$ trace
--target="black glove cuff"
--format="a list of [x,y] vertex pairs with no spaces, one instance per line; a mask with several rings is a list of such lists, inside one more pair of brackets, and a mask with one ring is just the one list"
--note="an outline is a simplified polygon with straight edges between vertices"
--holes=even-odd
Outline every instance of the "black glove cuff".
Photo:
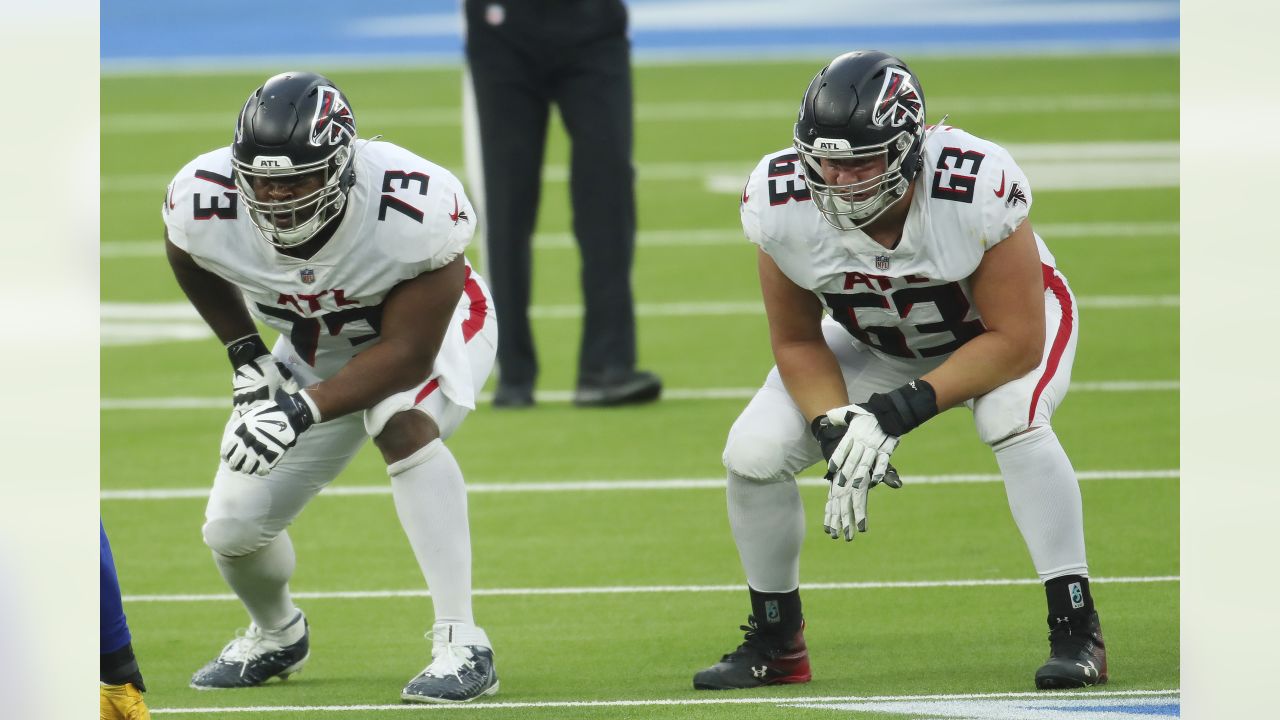
[[290,394],[281,389],[276,392],[274,400],[287,417],[291,426],[296,434],[300,434],[311,426],[315,424],[315,418],[306,400],[302,397],[300,392]]
[[810,423],[810,431],[813,436],[821,441],[822,437],[822,421],[826,419],[826,414],[820,415],[813,418]]
[[928,382],[919,379],[910,382],[885,394],[875,393],[861,406],[873,414],[881,427],[888,435],[901,436],[938,414],[935,391]]
[[818,442],[824,459],[829,461],[845,432],[845,428],[839,427],[832,424],[826,415],[819,415],[810,422],[810,429],[812,434]]
[[259,334],[255,333],[234,341],[227,346],[228,356],[234,370],[262,356],[271,352]]

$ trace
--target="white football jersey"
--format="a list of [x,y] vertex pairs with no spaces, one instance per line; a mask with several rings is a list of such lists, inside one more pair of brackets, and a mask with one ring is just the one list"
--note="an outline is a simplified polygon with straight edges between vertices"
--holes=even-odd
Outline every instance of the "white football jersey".
[[[860,230],[839,230],[828,224],[810,198],[800,158],[792,148],[765,156],[749,177],[741,202],[741,218],[746,237],[765,251],[792,282],[815,293],[833,317],[860,342],[885,355],[906,359],[943,358],[984,329],[972,300],[969,279],[987,250],[1005,238],[1027,218],[1033,197],[1026,176],[1002,147],[955,128],[940,125],[925,141],[923,159],[900,242],[894,249],[886,249]],[[1052,268],[1055,260],[1037,235],[1041,262]]]
[[[239,287],[253,316],[290,339],[293,349],[318,379],[331,376],[358,352],[378,342],[383,303],[389,291],[399,283],[448,264],[466,249],[474,232],[475,214],[458,179],[446,169],[389,142],[355,141],[355,181],[349,193],[345,213],[328,243],[309,260],[282,255],[260,235],[238,200],[232,173],[230,147],[203,154],[184,167],[169,185],[162,213],[170,241],[186,252],[200,266]],[[442,348],[436,371],[448,352]],[[470,302],[465,292],[459,304]]]

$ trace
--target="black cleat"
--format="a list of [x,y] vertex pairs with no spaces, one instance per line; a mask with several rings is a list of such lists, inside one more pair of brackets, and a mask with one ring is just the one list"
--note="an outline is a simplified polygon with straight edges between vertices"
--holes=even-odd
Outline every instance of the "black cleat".
[[810,682],[811,674],[807,649],[803,636],[803,625],[788,642],[764,635],[757,624],[754,616],[748,616],[748,624],[740,627],[746,632],[744,642],[734,651],[723,656],[718,663],[695,674],[693,682],[694,689],[711,690],[743,689],[778,684],[805,683]]
[[291,645],[282,645],[265,636],[256,625],[250,625],[249,629],[226,645],[219,655],[195,673],[190,682],[190,687],[201,690],[240,688],[260,685],[275,677],[285,680],[292,674],[300,671],[309,657],[309,629],[300,612],[298,617],[304,622],[304,631],[301,639]]
[[492,651],[487,636],[480,628],[473,626],[438,624],[428,636],[433,640],[432,662],[403,688],[401,698],[406,701],[428,703],[462,703],[498,693],[499,686]]
[[491,649],[475,646],[454,646],[462,652],[442,665],[439,657],[421,673],[410,681],[402,691],[401,698],[405,701],[431,703],[458,703],[471,701],[479,697],[496,694],[499,688]]
[[581,378],[573,396],[574,405],[586,407],[601,407],[643,403],[657,400],[661,393],[662,385],[660,377],[651,372],[635,370],[606,371],[596,376]]
[[1093,612],[1084,618],[1075,620],[1065,617],[1049,617],[1050,630],[1049,639],[1051,649],[1048,661],[1035,673],[1035,684],[1038,689],[1062,689],[1104,684],[1108,681],[1108,674],[1104,639],[1097,613]]

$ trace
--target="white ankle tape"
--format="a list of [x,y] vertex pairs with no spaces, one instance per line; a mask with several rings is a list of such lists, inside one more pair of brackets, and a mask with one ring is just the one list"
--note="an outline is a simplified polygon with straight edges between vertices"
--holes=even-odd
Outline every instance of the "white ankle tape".
[[435,623],[428,635],[432,640],[433,644],[449,642],[454,645],[479,646],[493,649],[487,635],[483,629],[473,624],[457,623]]
[[411,455],[388,465],[387,470],[389,476],[395,476],[428,461],[444,448],[443,440],[437,438],[415,452]]

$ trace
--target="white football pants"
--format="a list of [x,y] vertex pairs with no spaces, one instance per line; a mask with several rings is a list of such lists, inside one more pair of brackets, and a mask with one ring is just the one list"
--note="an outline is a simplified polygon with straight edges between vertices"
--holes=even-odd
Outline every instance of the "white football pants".
[[[1078,305],[1061,275],[1054,272],[1045,293],[1047,323],[1044,355],[1041,364],[1030,373],[969,402],[979,437],[995,451],[1012,511],[1042,581],[1065,574],[1087,574],[1080,495],[1076,476],[1050,425],[1052,414],[1067,392],[1078,336]],[[804,513],[794,475],[822,459],[820,448],[810,432],[809,423],[789,395],[775,366],[763,385],[731,427],[722,458],[727,472],[727,499],[730,524],[750,587],[766,592],[788,592],[799,587],[799,558],[804,532]],[[941,363],[944,358],[910,361],[879,355],[854,339],[828,316],[823,321],[823,334],[841,366],[851,404],[864,401],[877,392],[887,392],[923,375]]]
[[[295,613],[286,585],[293,569],[294,557],[286,529],[311,499],[336,478],[371,436],[376,436],[395,413],[413,408],[432,417],[445,441],[456,431],[471,409],[452,402],[440,388],[440,378],[434,376],[417,387],[392,396],[364,413],[355,413],[312,426],[264,478],[233,472],[220,461],[207,507],[203,535],[229,585],[243,601],[255,623],[268,630],[290,621]],[[437,585],[450,584],[454,575],[465,588],[465,607],[448,611],[449,618],[470,617],[470,552],[465,499],[460,473],[450,454],[436,441],[431,452],[420,452],[390,468],[398,513],[420,563],[424,554],[419,547],[436,545],[435,562],[448,567],[465,567],[465,572],[430,573]],[[495,357],[497,331],[492,302],[486,288],[472,275],[468,280],[468,290],[453,317],[463,332],[448,335],[445,342],[461,342],[463,347],[451,349],[469,365],[463,374],[477,395],[491,372]],[[440,505],[464,516],[444,522],[439,518],[429,527],[416,527],[432,517],[432,511],[416,512],[406,505],[408,496],[421,505],[435,495],[439,495]],[[435,487],[426,478],[413,489],[406,489],[407,472],[420,475],[435,468],[446,476]],[[433,596],[458,597],[453,587],[432,587]],[[282,337],[274,352],[280,358],[291,349]],[[441,546],[457,557],[441,558]],[[302,385],[315,381],[298,372]]]

